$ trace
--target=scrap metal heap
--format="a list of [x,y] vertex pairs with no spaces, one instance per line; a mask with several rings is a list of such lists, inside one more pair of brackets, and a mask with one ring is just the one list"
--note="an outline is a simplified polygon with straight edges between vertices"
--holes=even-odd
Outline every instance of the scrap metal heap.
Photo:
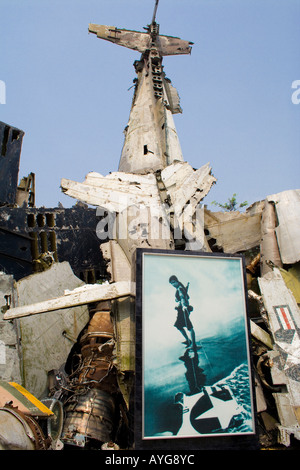
[[[152,22],[143,33],[108,26],[91,24],[89,30],[100,38],[140,52],[142,57],[133,63],[137,74],[133,99],[118,171],[105,176],[95,172],[89,173],[82,184],[62,178],[62,191],[73,198],[100,208],[114,220],[113,230],[99,246],[106,263],[106,283],[86,283],[74,274],[68,262],[55,261],[32,275],[14,279],[14,272],[0,273],[0,304],[2,312],[0,354],[0,448],[51,449],[60,450],[68,446],[90,449],[134,449],[132,402],[135,362],[135,252],[137,247],[195,250],[210,252],[243,253],[246,261],[249,307],[255,375],[257,410],[261,448],[298,446],[300,438],[300,237],[300,190],[285,191],[255,203],[244,212],[213,212],[199,205],[216,181],[208,163],[197,170],[184,161],[172,115],[181,112],[178,95],[163,70],[162,59],[165,55],[190,54],[192,43],[179,38],[159,35],[159,26],[155,21],[157,0]],[[7,433],[5,425],[8,414],[10,423],[18,420],[20,440]],[[17,415],[16,407],[35,421],[37,431],[28,433],[28,420]],[[27,390],[36,397],[38,406],[29,406]],[[15,382],[22,383],[26,390],[16,390]],[[5,147],[7,132],[1,137]]]

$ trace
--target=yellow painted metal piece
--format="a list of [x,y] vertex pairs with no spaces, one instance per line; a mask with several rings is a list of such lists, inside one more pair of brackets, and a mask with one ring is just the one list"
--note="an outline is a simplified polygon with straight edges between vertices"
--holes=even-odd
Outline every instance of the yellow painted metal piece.
[[20,385],[14,382],[9,382],[9,384],[13,387],[19,392],[37,408],[43,413],[49,416],[53,415],[53,412],[47,407],[39,400],[30,393],[30,392]]

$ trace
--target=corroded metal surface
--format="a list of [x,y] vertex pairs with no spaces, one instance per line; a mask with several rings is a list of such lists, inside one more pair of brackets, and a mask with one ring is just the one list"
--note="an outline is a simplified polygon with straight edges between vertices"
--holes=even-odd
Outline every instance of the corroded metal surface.
[[88,391],[83,395],[74,395],[65,408],[66,416],[62,438],[62,440],[66,443],[80,447],[84,447],[87,439],[93,439],[105,443],[112,440],[115,427],[115,403],[113,397],[108,393],[95,388]]
[[111,314],[111,302],[99,302],[90,312],[92,317],[79,342],[80,351],[78,355],[78,361],[69,377],[69,388],[72,392],[67,401],[65,407],[66,418],[64,424],[62,435],[62,442],[84,448],[91,439],[101,444],[114,441],[120,418],[120,393],[117,378],[117,370],[114,363],[114,327]]
[[[89,32],[96,34],[98,38],[106,40],[121,46],[129,48],[137,51],[143,53],[151,48],[152,42],[152,37],[148,33],[116,28],[118,27],[105,25],[89,24]],[[176,37],[160,35],[157,46],[161,55],[164,56],[168,55],[187,54],[191,54],[191,45],[194,43]]]

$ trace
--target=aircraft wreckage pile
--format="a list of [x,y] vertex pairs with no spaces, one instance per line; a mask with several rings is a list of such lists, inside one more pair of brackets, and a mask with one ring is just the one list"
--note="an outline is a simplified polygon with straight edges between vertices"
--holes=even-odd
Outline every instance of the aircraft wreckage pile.
[[298,445],[300,438],[300,190],[291,190],[269,196],[263,201],[255,202],[244,212],[213,212],[200,205],[216,180],[208,163],[197,170],[184,161],[172,115],[181,111],[177,92],[163,71],[162,60],[164,55],[190,54],[191,43],[173,37],[159,35],[159,25],[153,20],[145,33],[91,24],[88,30],[101,38],[141,52],[141,57],[134,64],[137,75],[133,100],[118,171],[105,176],[95,172],[89,173],[83,183],[63,179],[61,184],[63,192],[79,201],[72,209],[34,207],[34,174],[17,182],[23,131],[0,122],[0,157],[1,189],[0,229],[1,241],[0,266],[0,445],[0,449],[59,450],[74,446],[85,449],[134,449],[135,315],[135,255],[137,248],[147,248],[214,253],[243,254],[245,259],[258,430],[260,448],[286,448]]

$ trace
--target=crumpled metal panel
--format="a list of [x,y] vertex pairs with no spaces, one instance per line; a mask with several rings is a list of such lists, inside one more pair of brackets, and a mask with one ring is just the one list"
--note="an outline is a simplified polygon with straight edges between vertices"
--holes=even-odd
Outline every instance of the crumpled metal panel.
[[[289,445],[289,435],[293,434],[298,440],[300,437],[299,431],[300,419],[300,311],[295,299],[290,291],[286,286],[279,269],[275,268],[272,272],[265,274],[262,278],[258,278],[259,285],[267,312],[269,320],[270,330],[274,340],[274,351],[278,352],[277,356],[272,352],[272,367],[276,368],[277,375],[276,384],[286,384],[288,393],[273,393],[275,399],[280,421],[280,442],[285,445]],[[278,371],[281,375],[281,379],[278,381]]]
[[165,79],[164,84],[169,103],[170,108],[172,112],[172,114],[182,113],[182,109],[180,105],[180,98],[177,89],[170,83],[172,82]]
[[255,203],[251,206],[243,213],[238,211],[220,212],[212,212],[206,209],[205,212],[205,228],[208,232],[207,238],[212,249],[212,251],[217,251],[222,248],[224,252],[231,253],[236,253],[241,251],[245,251],[259,245],[261,240],[261,220],[264,203],[263,201]]
[[[29,391],[38,398],[42,397],[47,385],[47,374],[49,370],[58,368],[66,361],[74,342],[90,318],[87,305],[77,306],[54,311],[41,317],[37,315],[20,319],[20,334],[22,345],[22,366],[24,373],[22,385]],[[54,263],[49,270],[26,277],[16,283],[17,303],[19,307],[63,294],[65,289],[72,289],[85,284],[75,276],[68,262]],[[9,309],[6,313],[13,310]]]

